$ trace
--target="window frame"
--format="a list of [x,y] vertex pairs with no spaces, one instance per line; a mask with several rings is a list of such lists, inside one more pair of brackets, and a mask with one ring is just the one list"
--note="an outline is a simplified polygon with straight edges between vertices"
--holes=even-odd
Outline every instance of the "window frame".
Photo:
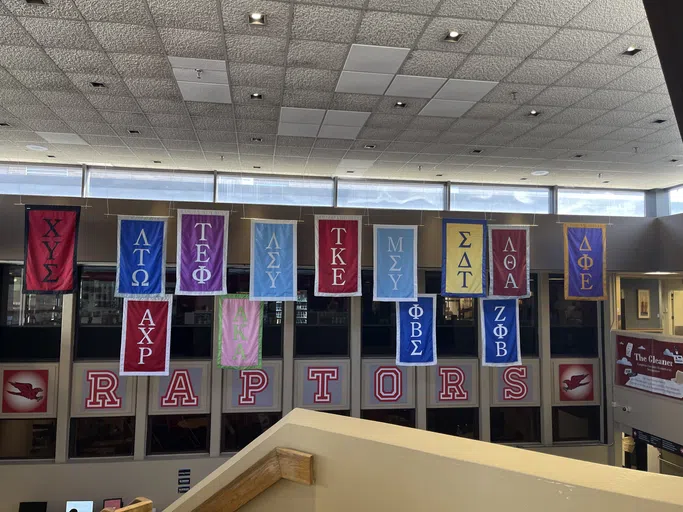
[[[598,217],[614,217],[637,218],[645,218],[647,214],[646,205],[646,194],[644,190],[607,189],[557,187],[555,193],[556,215],[563,215],[581,216]],[[593,200],[593,196],[616,194],[637,195],[642,197],[642,214],[634,215],[621,213],[618,211],[600,211],[599,213],[585,212],[563,209],[562,200],[563,193],[580,195],[589,200]],[[614,198],[608,208],[612,208],[615,205],[619,205],[633,202],[625,199]],[[576,201],[577,197],[568,197],[567,202]],[[640,209],[640,201],[638,201],[638,209]],[[597,200],[604,201],[602,198]]]
[[[502,213],[525,214],[537,214],[541,215],[553,213],[554,200],[554,196],[552,188],[539,186],[522,186],[508,185],[486,184],[480,185],[469,183],[448,182],[448,210],[455,212],[481,212]],[[503,193],[507,191],[512,193],[541,190],[547,192],[547,198],[544,211],[537,211],[533,209],[523,209],[497,208],[493,207],[484,209],[478,208],[459,208],[458,204],[462,202],[458,198],[459,191],[453,189],[470,190],[473,194],[477,188],[481,192],[489,190],[492,192],[492,200],[496,198],[496,192]],[[496,204],[495,201],[491,201],[492,205]]]

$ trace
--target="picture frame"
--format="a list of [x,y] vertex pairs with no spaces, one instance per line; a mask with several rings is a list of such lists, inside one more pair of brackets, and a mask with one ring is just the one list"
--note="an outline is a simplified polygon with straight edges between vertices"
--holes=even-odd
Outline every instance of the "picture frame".
[[111,508],[116,509],[123,508],[123,499],[121,498],[109,498],[103,500],[103,504],[102,508]]
[[637,309],[638,313],[637,318],[640,319],[651,319],[650,294],[650,290],[646,289],[638,289],[637,292]]

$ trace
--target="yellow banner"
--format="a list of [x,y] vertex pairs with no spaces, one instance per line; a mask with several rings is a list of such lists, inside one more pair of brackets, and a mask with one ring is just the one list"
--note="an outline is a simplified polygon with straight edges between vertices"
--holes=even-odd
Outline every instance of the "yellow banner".
[[443,225],[442,284],[442,295],[460,297],[485,297],[486,283],[486,267],[485,263],[486,245],[486,221],[467,221],[452,219],[444,219]]

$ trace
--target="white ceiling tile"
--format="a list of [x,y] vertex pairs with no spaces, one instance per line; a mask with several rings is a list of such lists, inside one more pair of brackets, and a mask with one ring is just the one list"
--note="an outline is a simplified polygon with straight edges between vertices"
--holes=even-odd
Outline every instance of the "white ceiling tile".
[[[342,69],[348,53],[349,45],[345,44],[317,41],[293,40],[289,44],[287,56],[287,64],[288,66],[338,70]],[[230,47],[228,44],[229,52],[230,54]]]
[[[423,35],[419,39],[417,46],[420,49],[448,52],[468,53],[475,49],[488,32],[494,27],[494,23],[487,21],[469,19],[455,18],[434,17],[427,25]],[[455,42],[450,42],[445,40],[446,35],[452,31],[457,31],[463,35],[459,41]]]
[[577,66],[577,62],[537,59],[528,59],[518,68],[508,75],[504,80],[508,82],[523,83],[545,85],[550,85],[568,73]]
[[117,23],[101,22],[91,22],[90,28],[105,51],[112,52],[116,52],[139,53],[143,54],[150,53],[163,53],[163,48],[158,33],[154,28]]
[[504,23],[500,23],[490,32],[477,48],[478,53],[502,56],[520,57],[525,58],[532,54],[555,34],[557,29],[553,27]]
[[511,22],[547,25],[563,26],[578,14],[592,0],[518,0],[516,4],[507,12],[503,19]]
[[208,59],[225,59],[225,46],[219,33],[195,30],[170,28],[159,28],[158,31],[167,54],[175,56]]
[[286,136],[307,137],[316,137],[319,130],[319,124],[288,123],[284,122],[280,122],[278,126],[278,135]]
[[323,125],[320,129],[318,136],[319,138],[342,139],[355,139],[359,132],[362,127]]
[[[252,0],[221,0],[223,11],[223,24],[227,33],[279,37],[284,38],[292,20],[292,5],[288,2],[276,2],[269,0],[260,0],[256,3]],[[267,15],[267,25],[252,25],[247,22],[247,16],[251,13],[258,11]]]
[[247,35],[225,34],[228,61],[233,62],[246,62],[275,65],[285,65],[285,56],[286,40],[273,37],[269,37],[253,35]]
[[[408,101],[403,98],[388,96],[383,96],[379,102],[375,102],[374,109],[372,109],[376,112],[391,113],[391,114],[408,116],[414,116],[425,106],[429,99],[422,99],[412,98]],[[401,108],[396,107],[396,101],[401,101],[406,105]]]
[[204,84],[189,82],[178,82],[182,96],[185,101],[192,101],[218,103],[231,103],[230,88],[227,84]]
[[365,44],[398,47],[410,47],[415,44],[429,18],[425,16],[399,13],[372,11],[366,11],[362,19],[356,37],[356,42]]
[[523,84],[501,83],[494,88],[490,93],[482,99],[486,102],[499,103],[522,104],[527,103],[533,98],[537,96],[540,92],[544,90],[543,86],[527,84]]
[[389,85],[394,77],[392,74],[366,73],[347,71],[342,71],[335,90],[336,92],[380,95],[384,94]]
[[352,44],[343,67],[344,70],[352,71],[376,73],[385,73],[392,74],[396,73],[403,63],[410,51],[410,48],[403,48],[380,46],[357,44]]
[[200,67],[201,72],[196,71],[196,69],[173,68],[173,74],[177,81],[193,82],[201,84],[228,84],[228,76],[227,71],[222,71],[202,70]]
[[453,79],[449,79],[437,93],[433,98],[437,99],[467,101],[475,102],[480,100],[496,86],[499,82],[485,81],[480,81]]
[[638,67],[622,75],[607,85],[611,89],[647,92],[665,83],[664,75],[660,69]]
[[456,117],[460,117],[468,111],[476,102],[436,99],[432,99],[422,110],[418,115],[425,116]]
[[562,28],[532,56],[536,58],[560,60],[581,61],[586,60],[595,54],[616,38],[617,34],[602,32],[596,32],[567,28]]
[[408,75],[427,76],[450,76],[455,70],[466,59],[466,54],[458,53],[450,53],[437,51],[419,50],[413,50],[403,64],[400,70],[400,74]]
[[297,4],[294,7],[291,31],[292,37],[297,39],[318,40],[332,42],[352,42],[355,36],[356,28],[361,16],[360,10]]
[[314,69],[304,68],[288,67],[285,76],[285,87],[289,89],[303,89],[308,90],[333,91],[338,81],[339,76],[339,72],[331,70]]
[[646,18],[645,12],[642,0],[621,0],[616,3],[610,0],[594,0],[591,4],[573,19],[569,23],[570,26],[602,31],[623,33]]
[[583,87],[600,88],[622,75],[630,70],[630,67],[601,64],[583,63],[577,67],[571,72],[559,80],[556,85],[566,86]]
[[[651,37],[642,37],[631,35],[622,35],[614,40],[591,58],[591,62],[635,67],[657,56],[657,50],[654,41]],[[622,53],[632,46],[638,48],[642,51],[634,55],[625,55]]]
[[485,1],[477,0],[445,0],[440,7],[439,14],[450,16],[461,16],[466,18],[479,19],[499,20],[516,0],[489,0]]
[[370,115],[370,112],[360,112],[336,110],[328,110],[323,120],[323,126],[328,125],[354,127],[361,127],[367,120]]
[[[649,93],[644,93],[646,94],[639,95],[632,100],[621,104],[618,108],[624,110],[629,110],[641,112],[658,112],[663,109],[671,106],[671,100],[669,95]],[[629,93],[635,95],[636,93]]]
[[43,132],[36,132],[36,136],[37,135],[45,140],[46,142],[56,144],[88,145],[88,143],[79,136],[73,133],[65,133]]
[[130,23],[140,25],[152,25],[152,19],[148,11],[147,3],[143,0],[74,0],[80,12],[86,20]]
[[156,25],[162,27],[187,28],[192,29],[217,31],[221,29],[216,14],[216,5],[214,1],[202,2],[193,2],[189,9],[187,0],[148,0],[148,4]]
[[503,80],[509,73],[519,66],[524,59],[520,57],[512,57],[488,55],[483,55],[471,54],[464,62],[452,75],[453,78],[469,79],[474,80],[497,81]]
[[546,89],[533,99],[533,103],[537,105],[562,106],[570,106],[582,99],[594,91],[594,89],[569,87],[549,87]]
[[320,108],[324,109],[328,107],[333,97],[333,93],[329,92],[306,90],[294,90],[286,89],[282,101],[282,105],[286,106],[306,108]]
[[602,89],[595,92],[584,98],[575,105],[575,107],[586,108],[594,108],[610,110],[624,104],[637,97],[640,93],[628,91],[619,91]]
[[311,124],[320,125],[325,115],[325,110],[321,109],[308,109],[304,108],[282,107],[280,110],[280,117],[279,119],[280,123],[290,123]]
[[[422,14],[430,14],[436,7],[439,3],[440,0],[423,0],[419,2],[415,2],[414,0],[370,0],[368,4],[368,8],[382,11],[403,12]],[[362,2],[360,2],[362,7]]]
[[421,77],[405,75],[397,75],[385,93],[390,96],[413,98],[431,98],[445,82],[446,78],[426,77]]
[[373,111],[380,101],[384,101],[386,97],[370,95],[335,93],[331,102],[329,108],[338,110]]

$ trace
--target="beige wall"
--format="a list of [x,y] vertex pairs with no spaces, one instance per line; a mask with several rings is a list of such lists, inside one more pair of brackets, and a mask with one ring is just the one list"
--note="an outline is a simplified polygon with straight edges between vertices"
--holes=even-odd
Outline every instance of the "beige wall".
[[529,447],[528,450],[540,453],[600,464],[609,464],[609,449],[607,445],[582,446],[578,445],[568,445],[566,446],[536,447]]

